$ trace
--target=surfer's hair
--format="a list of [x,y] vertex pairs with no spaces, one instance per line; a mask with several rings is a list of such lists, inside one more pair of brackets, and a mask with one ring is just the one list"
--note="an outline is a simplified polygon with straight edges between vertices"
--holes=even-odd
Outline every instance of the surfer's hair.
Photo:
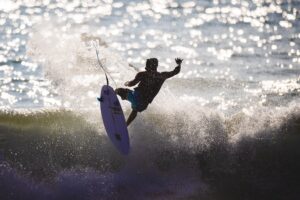
[[146,71],[156,71],[158,66],[158,59],[156,58],[151,58],[147,59],[146,64],[146,68],[145,66]]

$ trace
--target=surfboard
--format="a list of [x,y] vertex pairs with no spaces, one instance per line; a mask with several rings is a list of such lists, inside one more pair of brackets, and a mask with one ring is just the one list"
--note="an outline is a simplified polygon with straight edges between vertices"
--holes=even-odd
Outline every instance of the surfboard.
[[129,139],[127,126],[124,115],[121,105],[113,88],[108,85],[104,85],[101,90],[100,94],[100,98],[97,99],[100,101],[100,108],[104,126],[108,136],[113,144],[122,154],[127,155],[129,152],[130,145],[129,144]]

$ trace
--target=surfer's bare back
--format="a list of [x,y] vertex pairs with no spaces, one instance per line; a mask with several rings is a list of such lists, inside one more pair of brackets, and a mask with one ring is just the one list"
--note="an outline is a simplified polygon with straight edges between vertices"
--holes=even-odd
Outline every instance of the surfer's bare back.
[[126,88],[118,88],[114,91],[124,100],[125,99],[131,102],[132,111],[129,116],[127,120],[127,126],[134,120],[138,112],[144,111],[158,93],[165,80],[174,76],[180,72],[183,59],[177,58],[175,59],[177,66],[174,70],[166,72],[157,72],[158,62],[158,58],[151,58],[146,60],[146,64],[145,71],[137,73],[134,79],[125,83],[125,86],[130,87],[134,86],[137,84],[139,85],[133,90]]

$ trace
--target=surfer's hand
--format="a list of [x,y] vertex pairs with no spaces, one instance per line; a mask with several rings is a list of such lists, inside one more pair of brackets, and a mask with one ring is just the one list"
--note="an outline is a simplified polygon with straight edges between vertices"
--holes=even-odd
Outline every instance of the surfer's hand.
[[126,81],[128,82],[125,82],[124,86],[125,84],[125,86],[129,86],[129,81]]
[[181,65],[182,61],[183,61],[183,59],[177,58],[175,60],[178,65]]

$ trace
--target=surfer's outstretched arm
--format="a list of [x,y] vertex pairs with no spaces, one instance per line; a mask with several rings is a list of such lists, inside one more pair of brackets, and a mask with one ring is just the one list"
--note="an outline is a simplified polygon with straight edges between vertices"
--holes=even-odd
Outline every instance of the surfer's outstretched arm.
[[132,111],[129,116],[127,120],[127,126],[129,126],[131,122],[135,119],[137,115],[137,111],[136,110],[132,110]]
[[172,77],[176,75],[180,72],[181,68],[181,64],[183,60],[184,59],[176,58],[175,60],[177,64],[177,68],[176,66],[175,69],[172,71],[166,72],[162,72],[161,74],[164,79],[167,79]]
[[135,85],[141,81],[143,77],[144,72],[143,74],[143,72],[139,72],[132,81],[129,81],[125,83],[125,86],[127,86],[131,87]]

